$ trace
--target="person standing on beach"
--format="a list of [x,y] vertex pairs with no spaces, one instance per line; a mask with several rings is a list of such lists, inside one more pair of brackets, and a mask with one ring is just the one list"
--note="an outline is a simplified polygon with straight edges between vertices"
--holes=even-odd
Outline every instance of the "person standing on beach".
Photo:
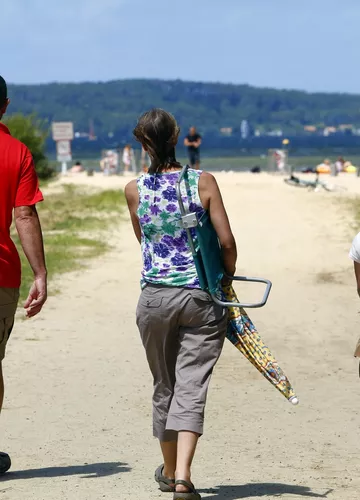
[[[135,137],[149,154],[151,161],[149,172],[130,182],[124,189],[134,231],[142,250],[143,266],[141,282],[142,290],[137,308],[136,319],[154,382],[153,407],[153,436],[159,439],[164,461],[155,472],[155,479],[163,492],[174,492],[174,499],[199,500],[200,496],[191,482],[191,466],[199,437],[203,434],[205,402],[212,372],[222,350],[227,328],[227,313],[224,308],[214,303],[209,294],[201,289],[186,232],[182,226],[180,209],[175,188],[182,166],[176,161],[175,152],[179,134],[179,128],[173,116],[161,109],[154,109],[141,116],[134,131]],[[185,207],[200,216],[207,210],[222,247],[225,270],[231,277],[235,272],[237,253],[234,239],[216,180],[211,174],[190,168],[187,172],[188,189],[182,189],[182,196]]]
[[142,146],[141,157],[141,161],[142,171],[143,173],[147,173],[149,168],[149,156],[147,152],[145,151],[143,147]]
[[128,144],[124,147],[122,160],[124,167],[124,175],[128,175],[132,172],[130,172],[131,167],[133,167],[135,159],[134,156],[134,152],[130,144]]
[[[357,287],[357,291],[360,298],[360,233],[358,233],[354,239],[351,247],[349,256],[352,261],[353,259],[354,265],[354,269]],[[355,350],[354,356],[360,358],[360,337]]]
[[[10,237],[10,228],[14,211],[16,227],[25,254],[34,273],[34,281],[24,306],[26,310],[27,317],[32,317],[40,312],[47,298],[47,276],[41,228],[35,205],[44,199],[40,191],[32,157],[27,147],[19,141],[11,136],[9,130],[4,124],[0,123],[0,270],[0,409],[1,411],[4,395],[4,385],[2,367],[2,361],[5,355],[6,345],[12,330],[19,297],[19,290],[21,279],[21,266],[19,256],[15,246]],[[10,102],[7,96],[7,88],[5,80],[0,76],[0,120],[5,113]],[[4,473],[11,467],[11,461],[9,455],[5,453],[0,453],[0,473]]]
[[189,130],[189,134],[185,137],[184,144],[188,149],[188,156],[190,165],[192,168],[199,169],[200,167],[200,146],[202,142],[202,138],[197,132],[196,128],[193,125]]

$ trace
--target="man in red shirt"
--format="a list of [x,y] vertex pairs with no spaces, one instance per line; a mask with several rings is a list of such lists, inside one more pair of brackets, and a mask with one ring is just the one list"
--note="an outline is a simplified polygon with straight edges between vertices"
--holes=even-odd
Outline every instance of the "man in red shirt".
[[[27,147],[19,141],[11,136],[7,127],[0,122],[0,412],[2,407],[4,392],[4,386],[2,370],[2,361],[5,355],[6,345],[12,329],[19,296],[19,290],[21,279],[21,268],[19,256],[15,246],[10,237],[10,228],[14,211],[16,227],[24,252],[34,273],[34,281],[24,306],[28,317],[32,317],[39,313],[47,298],[47,279],[42,236],[40,224],[35,205],[44,199],[40,191],[32,157]],[[7,88],[5,80],[0,75],[0,120],[5,113],[10,102],[7,96]],[[9,469],[11,464],[10,457],[5,453],[0,453],[0,473],[4,473]]]

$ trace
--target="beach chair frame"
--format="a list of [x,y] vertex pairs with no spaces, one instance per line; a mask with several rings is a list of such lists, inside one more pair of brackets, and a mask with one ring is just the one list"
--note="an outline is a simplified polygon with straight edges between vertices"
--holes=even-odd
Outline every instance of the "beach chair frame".
[[[189,167],[186,164],[181,171],[176,186],[176,191],[181,214],[182,227],[186,230],[191,251],[196,267],[201,289],[207,291],[211,296],[214,302],[222,306],[227,307],[261,308],[266,304],[272,287],[272,282],[264,278],[260,278],[243,276],[227,276],[224,270],[222,261],[221,248],[216,231],[213,227],[207,212],[200,217],[194,212],[190,213],[185,207],[181,193],[181,182],[185,183],[186,188],[186,192],[189,192],[186,176]],[[266,288],[261,301],[254,303],[242,303],[225,301],[220,298],[221,282],[223,277],[227,277],[234,281],[260,283],[265,284]],[[196,239],[193,237],[196,233]]]

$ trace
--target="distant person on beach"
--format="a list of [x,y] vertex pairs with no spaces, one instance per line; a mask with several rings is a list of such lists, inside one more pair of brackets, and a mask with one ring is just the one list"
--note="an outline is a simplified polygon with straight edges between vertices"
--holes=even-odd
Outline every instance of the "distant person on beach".
[[[349,256],[352,261],[353,259],[354,265],[354,269],[357,287],[357,292],[360,298],[360,233],[358,233],[354,239],[352,245]],[[360,339],[359,339],[356,347],[354,355],[360,358]]]
[[101,171],[105,174],[108,171],[109,167],[109,162],[106,151],[102,151],[100,162],[100,167]]
[[338,174],[342,172],[344,168],[344,164],[345,162],[344,158],[340,157],[339,156],[336,162],[335,161],[336,174]]
[[108,151],[102,153],[103,157],[100,161],[100,167],[104,174],[105,175],[110,175],[115,174],[117,173],[118,165],[118,154],[116,151],[112,150],[108,150]]
[[149,156],[145,149],[143,148],[142,147],[141,156],[141,163],[142,171],[143,173],[147,173],[150,165],[150,161]]
[[[6,346],[13,328],[16,309],[19,297],[19,289],[21,281],[21,267],[19,255],[10,236],[10,229],[14,212],[16,228],[23,248],[34,274],[34,281],[24,305],[28,317],[32,317],[40,312],[47,298],[47,277],[41,228],[35,204],[43,200],[39,187],[32,156],[27,147],[19,141],[11,136],[7,127],[0,122],[0,270],[0,411],[2,407],[4,394],[4,385],[2,369],[2,361],[5,356]],[[4,79],[0,76],[0,120],[5,113],[10,102],[7,96],[7,87]],[[0,453],[0,474],[6,472],[11,466],[10,456],[5,453]],[[26,376],[25,372],[21,375]]]
[[74,166],[70,169],[70,173],[80,173],[84,171],[85,170],[80,161],[77,161]]
[[[132,181],[126,186],[125,193],[135,234],[142,248],[143,267],[141,280],[142,292],[137,306],[136,319],[154,382],[153,407],[153,436],[159,439],[164,463],[155,471],[155,478],[163,492],[174,492],[174,499],[200,500],[200,496],[191,482],[191,465],[199,437],[203,434],[204,413],[208,387],[213,369],[221,353],[227,329],[227,311],[212,300],[209,294],[201,289],[187,234],[181,224],[181,215],[175,187],[182,167],[176,160],[175,151],[179,134],[179,128],[173,116],[161,109],[154,109],[141,116],[134,131],[135,137],[149,154],[151,161],[149,172]],[[225,270],[229,276],[234,275],[237,255],[236,246],[216,180],[211,174],[190,168],[187,173],[189,190],[182,192],[185,207],[201,215],[208,212],[222,247]]]
[[193,168],[200,169],[200,146],[202,142],[202,138],[197,132],[196,128],[193,125],[189,130],[189,134],[185,137],[184,144],[188,149],[188,155],[190,166]]
[[124,168],[124,175],[126,175],[130,174],[130,170],[133,165],[134,161],[134,152],[130,144],[128,144],[124,147],[122,160]]
[[331,173],[331,161],[328,159],[324,159],[324,161],[320,164],[316,166],[315,171],[316,173],[321,174],[327,174]]

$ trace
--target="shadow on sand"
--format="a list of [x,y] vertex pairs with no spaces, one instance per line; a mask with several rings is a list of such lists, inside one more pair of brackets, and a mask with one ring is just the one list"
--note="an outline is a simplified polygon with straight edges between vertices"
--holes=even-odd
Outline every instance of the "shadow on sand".
[[300,497],[313,498],[325,498],[334,490],[330,489],[323,494],[312,491],[310,487],[275,483],[252,483],[254,484],[234,485],[223,485],[210,490],[199,490],[199,493],[208,494],[211,495],[206,497],[206,500],[237,500],[263,496],[266,497],[280,497],[283,495],[292,495]]
[[132,469],[127,464],[119,462],[111,462],[107,463],[101,463],[53,467],[15,471],[11,471],[4,475],[1,479],[2,482],[7,481],[25,479],[55,477],[79,475],[83,478],[92,478],[110,476],[124,472],[128,472]]

